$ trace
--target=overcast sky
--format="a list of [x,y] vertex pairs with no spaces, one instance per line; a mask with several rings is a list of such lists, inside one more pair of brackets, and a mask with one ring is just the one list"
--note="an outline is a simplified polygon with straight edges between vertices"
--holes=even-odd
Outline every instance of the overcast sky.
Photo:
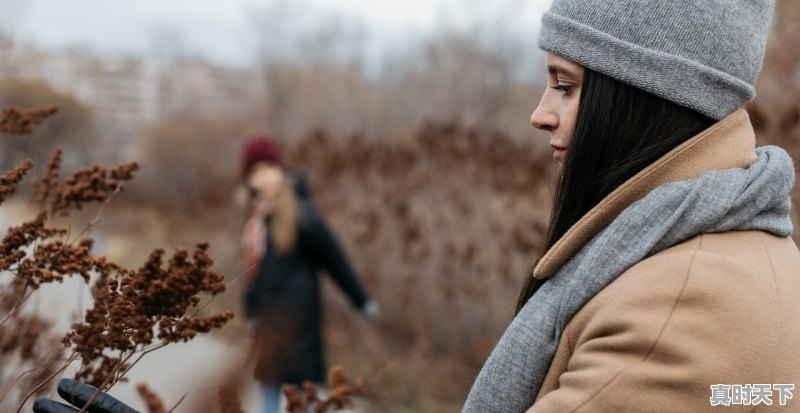
[[[179,40],[184,53],[203,56],[222,63],[242,66],[254,61],[260,31],[256,28],[259,14],[275,6],[276,0],[0,0],[0,29],[19,39],[50,47],[81,46],[101,52],[128,53],[143,55],[154,53],[161,38],[156,33],[169,33]],[[499,0],[489,1],[467,0],[284,0],[293,10],[293,19],[315,22],[335,17],[340,21],[362,27],[370,49],[379,50],[394,47],[398,43],[441,26],[463,27],[476,22],[489,26],[500,21],[503,29],[534,37],[541,15],[552,0]],[[531,38],[531,47],[535,49],[535,38]]]

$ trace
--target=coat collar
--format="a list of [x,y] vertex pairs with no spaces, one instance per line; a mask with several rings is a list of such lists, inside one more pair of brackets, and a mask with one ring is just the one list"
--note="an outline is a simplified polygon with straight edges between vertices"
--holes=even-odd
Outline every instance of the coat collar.
[[664,183],[695,178],[708,171],[747,167],[757,159],[755,152],[755,135],[747,111],[740,109],[674,149],[628,180],[606,197],[575,224],[546,253],[535,267],[533,276],[538,279],[546,279],[554,274],[587,243],[630,205],[645,196],[652,190]]

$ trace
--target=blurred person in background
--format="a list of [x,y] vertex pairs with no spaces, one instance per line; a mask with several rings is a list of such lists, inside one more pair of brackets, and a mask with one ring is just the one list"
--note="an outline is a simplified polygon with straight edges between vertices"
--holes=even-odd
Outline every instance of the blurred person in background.
[[287,168],[282,155],[272,139],[266,136],[259,136],[245,142],[242,153],[242,174],[249,196],[249,216],[244,225],[242,236],[246,273],[244,300],[245,313],[255,339],[256,359],[255,375],[262,387],[263,413],[279,412],[281,388],[282,384],[300,384],[304,381],[324,382],[326,372],[322,349],[320,291],[318,271],[325,270],[348,297],[354,306],[372,320],[379,312],[377,303],[369,298],[341,247],[323,219],[311,203],[308,187],[302,175]]
[[800,410],[800,400],[791,400],[793,388],[800,380],[800,252],[792,239],[791,198],[795,175],[793,162],[785,151],[775,146],[755,147],[755,135],[744,104],[755,96],[754,84],[760,72],[773,8],[772,0],[727,0],[691,1],[555,0],[542,22],[539,46],[547,52],[547,88],[530,120],[534,127],[549,132],[555,160],[562,162],[548,234],[541,255],[521,291],[515,316],[481,371],[462,410],[467,413],[654,412],[700,412],[739,404],[744,411]]

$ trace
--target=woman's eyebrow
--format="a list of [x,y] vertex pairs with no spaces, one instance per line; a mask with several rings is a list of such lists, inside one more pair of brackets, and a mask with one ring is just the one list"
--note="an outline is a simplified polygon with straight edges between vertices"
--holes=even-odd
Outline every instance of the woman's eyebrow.
[[563,66],[556,64],[550,64],[546,67],[548,71],[551,75],[556,76],[560,74],[572,77],[577,77],[577,74],[573,71]]

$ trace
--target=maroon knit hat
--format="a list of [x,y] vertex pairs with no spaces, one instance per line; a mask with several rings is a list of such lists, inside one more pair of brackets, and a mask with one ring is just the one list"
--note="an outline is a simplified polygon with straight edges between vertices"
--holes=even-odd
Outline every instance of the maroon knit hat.
[[246,178],[253,166],[260,162],[267,162],[285,169],[285,163],[281,153],[271,137],[267,135],[259,135],[249,139],[244,143],[242,151],[242,176]]

